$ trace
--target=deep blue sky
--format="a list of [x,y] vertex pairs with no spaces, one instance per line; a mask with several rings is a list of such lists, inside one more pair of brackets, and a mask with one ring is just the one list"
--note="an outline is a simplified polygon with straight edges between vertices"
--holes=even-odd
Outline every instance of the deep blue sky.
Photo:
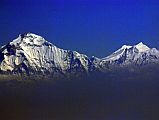
[[99,57],[103,57],[109,54],[124,44],[135,44],[141,41],[150,46],[150,47],[154,47],[159,48],[159,0],[0,0],[0,44],[4,44],[10,41],[18,36],[19,34],[27,32],[32,32],[41,35],[49,41],[61,48],[69,49],[78,51],[86,54],[90,56],[93,55]]

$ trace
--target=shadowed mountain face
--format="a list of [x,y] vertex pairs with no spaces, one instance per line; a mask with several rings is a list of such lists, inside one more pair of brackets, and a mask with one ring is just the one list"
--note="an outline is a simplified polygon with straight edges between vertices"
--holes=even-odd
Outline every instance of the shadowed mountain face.
[[46,74],[50,73],[56,75],[56,74],[63,75],[67,75],[82,74],[87,74],[96,71],[107,72],[114,69],[111,68],[122,68],[124,67],[132,69],[130,66],[139,66],[137,67],[148,66],[154,64],[158,65],[159,61],[159,52],[158,50],[154,48],[150,48],[142,43],[142,42],[136,45],[132,46],[123,45],[120,49],[116,51],[112,54],[108,56],[101,59],[94,57],[90,58],[83,54],[81,54],[75,51],[65,50],[59,48],[47,41],[42,37],[31,33],[29,33],[25,34],[19,35],[19,37],[6,45],[2,46],[0,52],[0,60],[1,64],[0,65],[1,71],[5,73],[7,70],[11,73],[22,73],[32,74],[39,73]]
[[36,72],[49,73],[62,73],[60,74],[75,72],[87,72],[93,68],[92,62],[90,60],[86,55],[80,54],[79,53],[75,51],[65,50],[58,48],[52,44],[50,43],[40,36],[33,34],[29,33],[27,34],[21,35],[16,39],[1,48],[3,50],[1,50],[4,55],[1,57],[5,57],[4,58],[1,63],[1,69],[2,71],[21,72],[27,72],[32,73]]

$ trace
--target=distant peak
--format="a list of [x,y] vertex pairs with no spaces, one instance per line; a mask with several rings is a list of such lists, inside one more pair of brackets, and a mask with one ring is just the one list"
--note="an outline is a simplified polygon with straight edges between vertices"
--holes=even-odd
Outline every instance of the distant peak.
[[150,48],[141,42],[139,43],[138,44],[133,47],[136,47],[139,51],[140,52],[144,52],[150,49]]
[[144,42],[141,42],[136,45],[137,46],[141,46],[146,45],[142,43]]
[[132,47],[133,46],[127,45],[123,45],[121,49],[126,49],[127,48],[128,49]]

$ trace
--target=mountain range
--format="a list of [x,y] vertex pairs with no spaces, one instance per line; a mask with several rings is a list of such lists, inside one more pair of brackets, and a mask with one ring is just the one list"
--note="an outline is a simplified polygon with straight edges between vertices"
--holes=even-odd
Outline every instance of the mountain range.
[[5,45],[0,48],[0,69],[1,73],[21,73],[32,74],[39,73],[46,74],[50,73],[55,74],[67,74],[86,73],[86,74],[93,71],[99,71],[104,72],[115,67],[121,68],[125,67],[130,68],[128,67],[135,66],[140,67],[152,64],[159,64],[159,51],[155,48],[150,48],[141,42],[139,44],[131,46],[129,45],[124,45],[119,49],[110,55],[106,57],[102,58],[98,58],[93,56],[91,57],[86,56],[88,55],[81,54],[75,51],[61,49],[57,47],[40,36],[32,33],[28,33],[24,34],[20,34],[18,38],[17,38]]

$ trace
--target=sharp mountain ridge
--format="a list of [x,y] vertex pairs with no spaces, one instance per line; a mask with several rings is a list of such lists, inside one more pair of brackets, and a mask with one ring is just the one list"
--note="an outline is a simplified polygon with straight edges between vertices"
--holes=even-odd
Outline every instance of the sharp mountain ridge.
[[20,73],[34,74],[35,73],[44,73],[42,74],[50,73],[57,74],[55,73],[66,74],[70,73],[68,74],[86,73],[86,74],[93,71],[106,71],[112,67],[113,66],[121,67],[136,66],[142,67],[143,66],[151,64],[158,64],[159,62],[159,51],[155,48],[150,48],[141,42],[139,44],[132,46],[128,45],[124,45],[119,49],[110,55],[101,59],[93,56],[91,57],[86,56],[88,55],[81,54],[75,51],[61,49],[57,47],[40,36],[32,33],[27,33],[25,34],[20,34],[18,38],[14,39],[13,41],[5,45],[0,48],[0,68],[1,72]]

